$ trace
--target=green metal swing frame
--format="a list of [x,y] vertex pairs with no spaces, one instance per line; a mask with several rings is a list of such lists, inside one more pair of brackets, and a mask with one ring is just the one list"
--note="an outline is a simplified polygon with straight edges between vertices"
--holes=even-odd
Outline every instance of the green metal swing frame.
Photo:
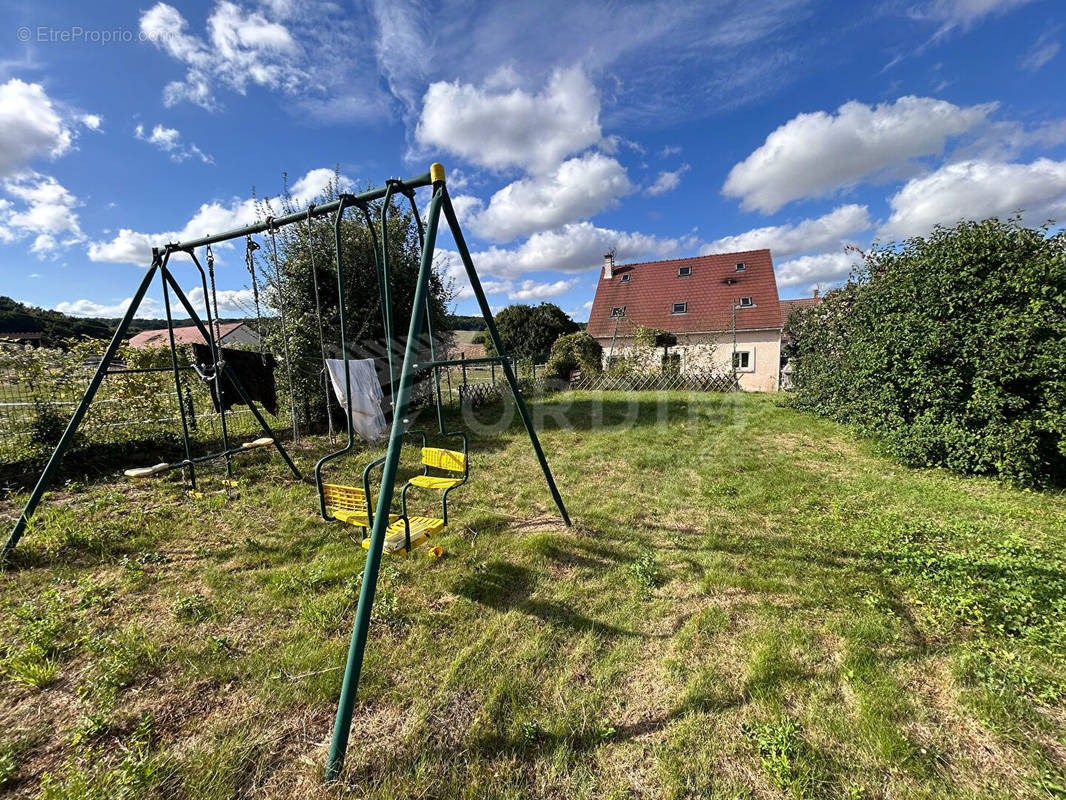
[[[465,362],[499,362],[554,501],[565,525],[572,524],[544,453],[495,322],[447,190],[443,165],[434,163],[426,174],[405,180],[389,180],[386,185],[357,194],[342,193],[336,200],[233,230],[153,249],[152,263],[133,296],[83,396],[7,540],[0,557],[6,557],[17,544],[52,480],[103,380],[157,272],[161,276],[171,342],[172,366],[180,401],[180,370],[175,351],[169,292],[173,292],[207,342],[214,340],[167,266],[172,253],[186,252],[204,275],[194,252],[196,248],[275,230],[289,224],[334,214],[334,223],[341,347],[344,362],[347,407],[351,408],[351,395],[344,288],[344,270],[340,229],[344,210],[352,207],[361,208],[369,225],[369,202],[383,199],[382,222],[387,222],[388,202],[397,190],[411,199],[420,236],[421,256],[404,355],[397,382],[392,335],[386,345],[393,413],[386,455],[365,467],[362,480],[369,500],[369,478],[372,468],[383,467],[377,506],[386,512],[375,514],[367,502],[370,541],[325,773],[326,780],[335,780],[343,767],[387,530],[403,440],[415,374],[421,370],[433,370],[439,431],[443,436],[462,436],[465,448],[465,432],[445,432],[438,368],[464,363],[462,359],[437,360],[430,316],[428,287],[439,224],[442,214],[449,228],[497,356]],[[212,344],[216,366],[225,372],[293,474],[300,479],[300,473],[227,363],[220,361]],[[378,280],[386,331],[391,334],[391,294],[388,277],[387,227],[383,224],[382,260],[378,263]],[[316,484],[321,487],[321,466],[355,448],[355,433],[350,414],[346,414],[348,431],[346,446],[320,460],[315,466]],[[430,186],[432,194],[424,230],[413,201],[414,190]],[[424,325],[429,328],[431,361],[419,362],[418,345]],[[193,458],[183,408],[182,421],[186,444],[186,459],[176,465],[192,469],[203,457]],[[228,434],[222,452],[209,457],[229,457],[238,451],[228,446]],[[320,512],[326,516],[320,488]]]

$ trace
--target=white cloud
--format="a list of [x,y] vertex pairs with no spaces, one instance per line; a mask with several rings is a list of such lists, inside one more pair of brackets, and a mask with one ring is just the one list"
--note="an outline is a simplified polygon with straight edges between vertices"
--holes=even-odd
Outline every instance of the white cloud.
[[979,219],[991,216],[1008,216],[1022,209],[1025,219],[1035,223],[1066,215],[1066,162],[1042,158],[1028,164],[971,160],[946,165],[927,175],[910,180],[889,201],[893,213],[881,231],[883,235],[900,238],[927,233],[937,224],[951,225],[961,219]]
[[[113,303],[102,303],[83,298],[77,300],[60,302],[54,307],[57,311],[79,317],[118,317],[124,314],[132,301],[132,297]],[[237,290],[217,290],[219,312],[221,316],[247,316],[255,309],[251,288]],[[145,297],[135,315],[141,318],[161,316],[164,312],[163,304],[153,297]],[[204,294],[202,288],[196,286],[186,294],[199,315],[204,319],[206,311],[203,299]],[[171,306],[176,318],[183,318],[187,316],[184,308],[175,301]],[[270,312],[264,306],[264,313]]]
[[2,185],[5,192],[18,201],[18,205],[5,201],[0,207],[0,226],[3,230],[0,238],[10,241],[29,235],[35,236],[30,250],[39,255],[49,254],[61,245],[68,245],[84,239],[79,223],[78,215],[74,209],[79,205],[77,198],[54,178],[36,173],[24,173],[18,177],[5,180]]
[[821,217],[783,225],[758,228],[739,234],[720,238],[702,247],[701,254],[732,252],[769,248],[775,257],[784,258],[804,252],[820,251],[838,245],[847,237],[869,229],[872,225],[866,205],[849,204],[838,207]]
[[196,157],[206,164],[214,164],[213,158],[205,153],[195,144],[184,145],[180,132],[176,129],[157,124],[153,128],[150,133],[146,133],[144,126],[139,124],[135,129],[135,137],[141,140],[153,145],[169,156],[171,160],[179,163],[190,157]]
[[421,115],[415,134],[419,144],[461,157],[476,165],[495,170],[516,167],[542,172],[554,169],[569,155],[596,144],[603,139],[599,119],[600,103],[598,93],[580,67],[554,71],[542,92],[534,94],[514,85],[515,75],[501,72],[481,87],[456,81],[432,83],[424,95]]
[[837,282],[847,278],[857,258],[854,254],[841,252],[804,256],[777,264],[775,271],[778,287],[788,287],[806,285],[810,288],[822,288],[827,284]]
[[0,178],[15,175],[36,159],[41,157],[56,158],[71,149],[73,138],[72,131],[40,84],[26,83],[18,79],[12,78],[0,86]]
[[[55,310],[74,316],[85,317],[121,317],[126,311],[134,299],[130,297],[116,303],[100,303],[85,299],[61,302],[56,305]],[[164,312],[161,304],[153,298],[144,298],[136,313],[138,317],[154,317]]]
[[[223,317],[230,316],[249,316],[254,314],[254,296],[251,288],[234,290],[216,290],[219,315]],[[199,314],[205,314],[204,294],[202,288],[196,286],[187,293],[190,301]],[[259,302],[265,301],[262,294]],[[214,313],[214,303],[212,303],[212,313]]]
[[1058,28],[1043,31],[1020,61],[1020,66],[1027,71],[1036,72],[1057,56],[1061,47],[1060,43],[1054,38],[1058,31]]
[[637,232],[627,232],[597,227],[589,221],[567,224],[555,230],[535,234],[514,249],[493,247],[472,255],[479,273],[505,278],[517,278],[526,273],[551,270],[572,273],[598,269],[602,264],[603,254],[614,247],[619,262],[678,256],[693,249],[696,244],[695,237],[665,238]]
[[913,17],[930,19],[941,22],[941,27],[937,33],[938,37],[957,27],[967,28],[989,15],[1006,12],[1026,4],[1032,0],[933,0],[912,10]]
[[94,131],[99,131],[102,125],[103,119],[100,115],[94,114],[84,114],[79,117],[79,121],[88,129]]
[[596,152],[590,152],[564,162],[552,172],[515,181],[494,194],[485,210],[478,213],[463,195],[464,211],[470,215],[472,230],[482,238],[502,242],[595,215],[617,199],[632,192],[634,188],[621,164],[615,159]]
[[[151,262],[151,247],[217,233],[256,222],[259,215],[256,201],[252,198],[234,199],[228,204],[216,202],[203,204],[181,230],[148,234],[122,228],[111,240],[91,242],[89,248],[89,259],[96,262],[125,263],[146,266]],[[319,168],[310,171],[291,185],[290,192],[293,203],[298,207],[305,206],[324,193],[336,178],[342,191],[353,184],[346,176],[336,176],[334,170]]]
[[509,299],[518,301],[533,300],[543,300],[559,296],[570,290],[578,283],[578,279],[559,280],[554,282],[537,282],[533,280],[524,280],[507,294]]
[[645,190],[646,194],[652,196],[658,196],[669,192],[677,188],[680,184],[681,178],[690,168],[688,164],[683,164],[677,170],[671,171],[661,171],[654,183]]
[[295,93],[310,79],[301,64],[302,50],[284,24],[269,20],[259,11],[246,12],[237,4],[224,0],[217,4],[207,21],[207,39],[201,39],[187,32],[188,22],[176,8],[160,1],[140,17],[140,32],[158,48],[187,67],[185,80],[171,82],[164,88],[164,103],[169,106],[185,101],[210,109],[218,107],[213,88],[219,83],[243,95],[250,84]]
[[670,145],[666,145],[658,153],[659,157],[664,158],[674,155],[680,154],[682,150],[681,146]]
[[854,101],[843,104],[835,114],[820,112],[799,114],[771,133],[762,145],[731,170],[723,187],[724,195],[741,198],[743,208],[773,213],[792,200],[826,195],[837,189],[906,165],[918,157],[942,153],[947,140],[982,123],[996,107],[995,103],[963,107],[931,98],[904,96],[895,102],[871,106]]

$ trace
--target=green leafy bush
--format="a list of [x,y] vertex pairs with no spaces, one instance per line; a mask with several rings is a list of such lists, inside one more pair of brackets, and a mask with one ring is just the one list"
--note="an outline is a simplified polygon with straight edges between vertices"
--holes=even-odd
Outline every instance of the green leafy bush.
[[573,370],[580,368],[583,374],[588,375],[598,374],[601,370],[602,354],[602,346],[590,335],[585,330],[560,336],[553,342],[547,364],[548,374],[567,382]]
[[894,246],[875,249],[844,289],[828,293],[821,304],[792,315],[786,327],[795,364],[795,405],[878,434],[896,457],[914,466],[944,466],[962,473],[997,474],[1023,485],[1045,485],[1066,476],[1066,235],[1022,227],[1017,221],[964,222]]

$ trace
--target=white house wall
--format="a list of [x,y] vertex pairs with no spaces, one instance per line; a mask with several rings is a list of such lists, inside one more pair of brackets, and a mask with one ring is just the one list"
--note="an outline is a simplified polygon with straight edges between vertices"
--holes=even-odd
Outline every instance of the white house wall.
[[[780,360],[780,332],[775,329],[763,331],[738,331],[736,335],[736,349],[738,353],[748,352],[749,368],[737,372],[740,385],[744,391],[777,392]],[[668,349],[670,353],[681,355],[681,371],[703,371],[712,369],[727,371],[731,369],[733,350],[733,332],[716,334],[677,334],[678,344]],[[644,369],[661,370],[662,348],[644,348],[636,350],[642,354]],[[634,352],[634,339],[619,337],[613,340],[613,356],[633,357]],[[612,350],[612,339],[598,338],[603,350],[604,366]]]

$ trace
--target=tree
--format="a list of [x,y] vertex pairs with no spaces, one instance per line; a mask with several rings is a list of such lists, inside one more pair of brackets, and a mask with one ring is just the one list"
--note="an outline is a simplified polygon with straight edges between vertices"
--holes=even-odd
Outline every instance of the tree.
[[593,375],[601,373],[602,355],[602,348],[598,341],[583,330],[558,337],[553,344],[547,364],[548,372],[563,381],[568,381],[572,372],[579,367],[584,375]]
[[787,330],[794,343],[796,366],[793,378],[796,405],[878,434],[890,450],[906,463],[1002,476],[1023,484],[1042,485],[1066,476],[1066,242],[1066,235],[1048,236],[1046,229],[1028,229],[1013,221],[988,220],[936,228],[930,235],[875,249],[845,288],[829,293],[822,303],[790,317]]
[[[559,307],[551,303],[542,303],[537,306],[521,305],[519,304],[508,306],[493,316],[503,344],[509,355],[520,357],[532,357],[549,353],[553,344],[559,336],[576,332],[581,328]],[[486,338],[486,349],[492,353],[492,343]]]
[[[318,277],[318,298],[323,325],[326,357],[341,358],[340,342],[336,250],[332,218],[318,218],[310,224],[300,221],[277,232],[278,262],[275,268],[269,235],[255,255],[264,301],[274,315],[264,330],[266,344],[277,357],[284,358],[286,346],[290,355],[298,415],[317,422],[324,418],[324,384],[311,255]],[[340,235],[345,272],[345,301],[349,358],[376,358],[384,371],[387,353],[372,238],[361,211],[350,207],[342,220]],[[405,198],[391,201],[388,223],[394,366],[398,378],[403,356],[420,261],[417,227]],[[451,289],[435,266],[429,280],[430,311],[438,339],[447,335]],[[368,207],[381,246],[380,200]],[[288,394],[288,371],[282,363],[278,370],[279,391]],[[316,203],[328,202],[338,197],[335,180]],[[297,211],[286,194],[279,214]],[[264,218],[276,212],[264,201],[259,210]],[[285,326],[279,319],[284,305]],[[387,377],[383,383],[387,394]]]

